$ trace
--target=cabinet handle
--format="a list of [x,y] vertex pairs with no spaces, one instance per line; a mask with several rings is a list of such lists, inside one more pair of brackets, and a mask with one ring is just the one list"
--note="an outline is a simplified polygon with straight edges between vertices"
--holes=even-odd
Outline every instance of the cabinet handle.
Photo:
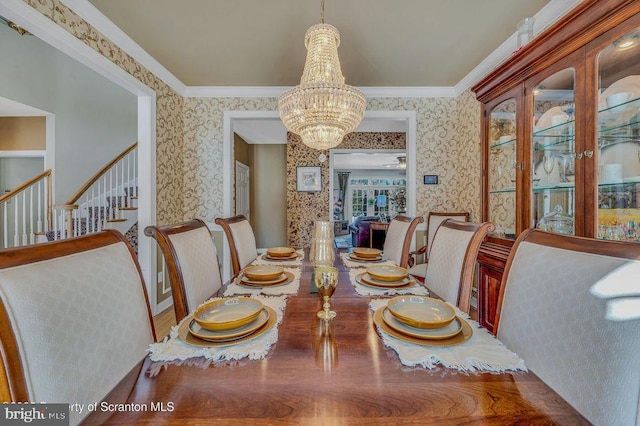
[[589,158],[592,158],[594,153],[592,150],[585,150],[584,153],[585,156]]
[[579,160],[582,159],[583,154],[581,153],[575,153],[575,158]]

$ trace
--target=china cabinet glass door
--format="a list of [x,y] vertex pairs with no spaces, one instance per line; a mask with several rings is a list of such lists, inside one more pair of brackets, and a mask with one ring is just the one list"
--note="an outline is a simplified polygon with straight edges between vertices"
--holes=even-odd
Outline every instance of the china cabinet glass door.
[[574,218],[575,212],[575,192],[576,160],[581,158],[583,154],[576,154],[575,119],[575,68],[566,68],[553,74],[534,86],[532,91],[533,99],[533,131],[531,148],[532,174],[532,206],[533,226],[546,231],[567,234],[575,234]]
[[505,100],[491,109],[489,125],[488,184],[488,220],[494,223],[496,227],[494,236],[513,239],[516,233],[516,181],[517,139],[516,118],[517,98],[513,97]]
[[640,242],[640,28],[636,28],[607,43],[596,56],[596,63],[598,87],[597,106],[597,170],[595,174],[597,184],[596,237],[603,239]]

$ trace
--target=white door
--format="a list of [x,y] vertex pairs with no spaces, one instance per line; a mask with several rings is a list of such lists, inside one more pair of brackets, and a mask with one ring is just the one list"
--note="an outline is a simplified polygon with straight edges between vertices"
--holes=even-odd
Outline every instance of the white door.
[[235,191],[236,209],[236,215],[243,215],[249,220],[250,209],[249,196],[249,174],[250,170],[248,166],[237,161],[235,163],[235,177],[236,187]]

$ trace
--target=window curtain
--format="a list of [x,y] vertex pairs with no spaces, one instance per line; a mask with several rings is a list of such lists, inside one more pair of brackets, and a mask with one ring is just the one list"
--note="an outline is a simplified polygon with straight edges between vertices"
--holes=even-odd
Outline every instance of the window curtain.
[[334,220],[344,220],[344,209],[345,197],[348,184],[348,180],[351,172],[338,172],[338,182],[339,192],[337,201],[335,202],[334,211]]

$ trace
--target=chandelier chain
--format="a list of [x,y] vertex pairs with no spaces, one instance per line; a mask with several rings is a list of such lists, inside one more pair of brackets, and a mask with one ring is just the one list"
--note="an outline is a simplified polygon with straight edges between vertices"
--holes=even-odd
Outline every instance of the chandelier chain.
[[321,0],[321,23],[325,23],[324,16],[324,0]]

